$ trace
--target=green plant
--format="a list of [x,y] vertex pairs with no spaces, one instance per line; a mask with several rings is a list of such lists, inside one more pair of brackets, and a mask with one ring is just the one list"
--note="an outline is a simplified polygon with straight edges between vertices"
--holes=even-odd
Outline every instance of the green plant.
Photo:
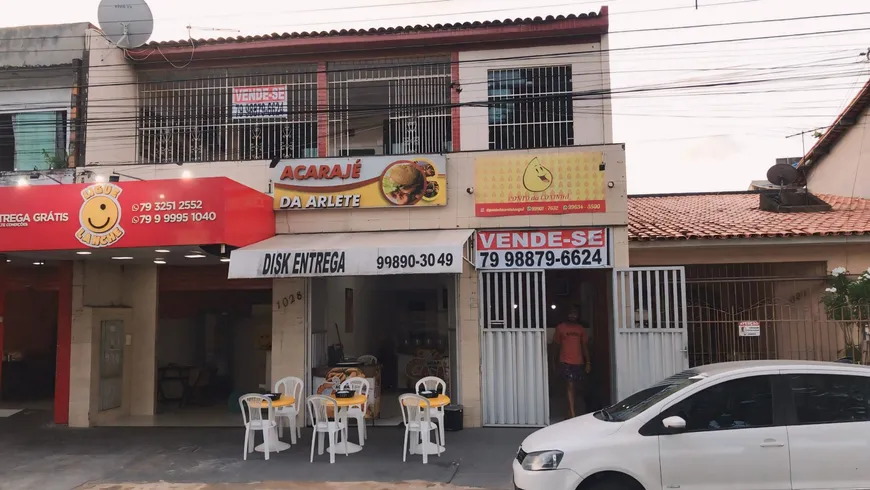
[[842,355],[849,357],[856,363],[862,363],[862,340],[864,329],[870,320],[870,268],[859,275],[849,275],[844,267],[838,267],[832,270],[828,285],[821,300],[824,305],[828,319],[839,322],[843,332],[844,348],[839,351]]
[[47,150],[43,149],[42,152],[44,158],[50,169],[61,169],[68,168],[68,156],[66,152],[63,152],[61,155],[49,153]]

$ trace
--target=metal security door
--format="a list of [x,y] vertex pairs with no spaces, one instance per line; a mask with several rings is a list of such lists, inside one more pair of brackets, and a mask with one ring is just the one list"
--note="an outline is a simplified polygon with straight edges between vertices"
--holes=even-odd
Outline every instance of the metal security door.
[[667,377],[688,368],[687,343],[687,316],[685,274],[685,267],[640,267],[614,271],[614,314],[615,378],[617,399],[622,399]]
[[123,322],[119,320],[101,321],[100,393],[100,410],[103,411],[118,408],[122,406],[123,355],[125,335]]
[[546,426],[549,421],[549,399],[548,390],[545,285],[543,271],[525,271],[521,272],[481,272],[479,276],[480,286],[482,336],[481,340],[483,425],[488,426]]

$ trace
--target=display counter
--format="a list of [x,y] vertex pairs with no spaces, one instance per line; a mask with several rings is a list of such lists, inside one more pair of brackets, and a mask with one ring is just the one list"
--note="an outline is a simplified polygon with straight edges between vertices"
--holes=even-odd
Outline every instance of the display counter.
[[355,367],[337,367],[319,366],[312,369],[314,394],[327,395],[331,394],[336,387],[333,384],[333,379],[340,383],[351,377],[360,377],[368,379],[370,383],[369,401],[366,415],[366,419],[374,419],[379,417],[381,396],[381,376],[382,368],[380,364]]

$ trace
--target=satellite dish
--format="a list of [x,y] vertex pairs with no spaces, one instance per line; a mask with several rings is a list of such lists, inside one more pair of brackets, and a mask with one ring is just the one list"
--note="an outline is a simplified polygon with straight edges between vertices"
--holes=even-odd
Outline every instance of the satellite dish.
[[798,177],[798,172],[796,168],[786,163],[781,163],[773,166],[767,171],[767,179],[772,184],[782,187],[790,185],[797,181]]
[[98,20],[104,35],[118,47],[128,49],[140,47],[148,41],[153,31],[153,17],[150,9],[144,0],[101,0],[98,9]]

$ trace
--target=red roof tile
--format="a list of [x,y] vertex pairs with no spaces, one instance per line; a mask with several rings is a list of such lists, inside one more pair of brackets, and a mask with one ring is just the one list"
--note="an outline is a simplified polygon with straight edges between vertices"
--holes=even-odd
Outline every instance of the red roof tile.
[[[490,21],[458,22],[454,23],[414,25],[381,28],[342,29],[325,31],[305,31],[280,34],[276,33],[260,35],[193,39],[195,45],[210,45],[230,43],[238,43],[286,39],[350,36],[360,36],[395,35],[430,32],[464,31],[469,30],[508,26],[521,26],[544,25],[568,20],[595,19],[607,16],[607,7],[603,7],[599,13],[593,12],[586,14],[575,14],[526,18],[520,18]],[[160,47],[189,47],[192,41],[186,39],[175,41],[150,42],[149,46]]]
[[829,195],[816,195],[832,206],[831,212],[781,213],[759,210],[759,194],[755,192],[735,193],[632,196],[628,198],[629,238],[633,241],[711,239],[807,236],[852,235],[870,234],[870,200]]

